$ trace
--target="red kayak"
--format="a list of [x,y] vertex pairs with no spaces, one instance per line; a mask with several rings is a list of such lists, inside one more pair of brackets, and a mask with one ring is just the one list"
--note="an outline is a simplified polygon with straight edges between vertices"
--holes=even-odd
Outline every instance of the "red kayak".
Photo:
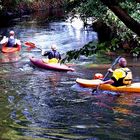
[[67,66],[68,65],[57,63],[46,63],[41,60],[43,59],[38,59],[34,57],[31,57],[29,58],[32,63],[36,66],[40,68],[52,70],[65,71],[74,71],[74,69]]
[[3,43],[1,51],[4,53],[11,53],[16,52],[21,50],[21,45],[17,45],[14,47],[7,47],[5,43],[4,45]]

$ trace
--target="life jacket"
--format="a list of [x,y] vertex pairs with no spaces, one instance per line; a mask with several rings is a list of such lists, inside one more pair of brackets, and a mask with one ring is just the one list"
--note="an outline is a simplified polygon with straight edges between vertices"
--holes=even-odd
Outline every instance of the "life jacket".
[[15,39],[13,38],[8,38],[7,46],[10,47],[14,47],[15,45]]
[[50,51],[48,55],[49,60],[50,59],[54,58],[59,59],[61,59],[60,56],[59,52],[55,51]]
[[54,58],[50,59],[42,59],[43,62],[49,64],[47,63],[54,64],[58,63],[58,59]]
[[118,68],[120,69],[116,69],[113,73],[112,78],[114,80],[114,84],[112,85],[119,86],[127,85],[131,84],[132,80],[132,71],[131,73],[130,69],[126,68]]
[[131,73],[130,69],[126,68],[121,68],[125,73],[126,75],[123,79],[123,83],[124,85],[128,85],[132,83],[132,71]]

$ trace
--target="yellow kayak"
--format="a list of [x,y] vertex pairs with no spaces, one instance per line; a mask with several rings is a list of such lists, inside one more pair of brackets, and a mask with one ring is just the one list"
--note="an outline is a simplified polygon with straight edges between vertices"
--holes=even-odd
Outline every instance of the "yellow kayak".
[[[99,89],[104,90],[108,90],[118,92],[135,92],[133,93],[138,92],[136,93],[140,92],[140,82],[136,83],[132,83],[132,84],[127,86],[123,86],[115,87],[109,84],[102,84],[99,86]],[[80,86],[87,88],[95,88],[101,83],[102,83],[102,80],[98,79],[92,80],[77,78],[76,81]]]

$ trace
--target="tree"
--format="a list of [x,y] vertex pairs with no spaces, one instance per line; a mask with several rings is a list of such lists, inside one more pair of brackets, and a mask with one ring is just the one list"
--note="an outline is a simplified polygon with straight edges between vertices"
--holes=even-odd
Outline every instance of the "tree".
[[[86,21],[86,18],[91,17],[92,17],[97,20],[101,20],[100,19],[113,29],[115,29],[115,30],[117,34],[116,38],[112,39],[108,44],[104,43],[100,44],[98,43],[95,48],[95,46],[93,46],[93,51],[96,52],[97,50],[104,49],[110,49],[115,51],[121,43],[121,46],[125,45],[122,43],[126,43],[125,46],[128,46],[128,48],[132,47],[130,53],[136,53],[140,56],[140,50],[139,45],[140,39],[139,41],[140,33],[140,0],[66,0],[70,3],[68,3],[68,8],[72,7],[71,11],[75,13],[77,13],[78,12],[83,20]],[[92,46],[86,44],[86,47],[81,48],[80,50],[76,50],[68,52],[67,58],[68,58],[72,59],[72,56],[69,57],[69,54],[73,54],[73,52],[76,52],[76,54],[80,54],[81,50],[86,52],[87,50],[87,46]],[[130,46],[127,44],[128,43],[130,43]],[[76,55],[77,57],[78,58],[80,56]],[[110,48],[107,46],[111,46]],[[119,45],[116,44],[117,42]],[[75,57],[73,57],[73,58],[77,58]],[[90,53],[85,53],[88,54]]]
[[73,9],[72,8],[72,12],[75,6],[76,8],[76,9],[80,14],[81,16],[86,17],[94,17],[98,19],[102,18],[105,21],[106,18],[108,18],[108,12],[109,10],[113,12],[113,14],[117,16],[120,20],[121,21],[131,30],[139,36],[140,36],[140,30],[137,29],[140,29],[140,0],[73,0],[69,0],[70,4],[68,6],[70,5]]
[[[122,22],[131,30],[139,36],[140,36],[140,30],[137,29],[140,29],[140,23],[135,20],[128,14],[126,10],[122,8],[119,4],[119,1],[113,0],[101,0],[101,2],[109,8]],[[133,2],[135,6],[137,3],[140,3],[140,0],[137,0]]]

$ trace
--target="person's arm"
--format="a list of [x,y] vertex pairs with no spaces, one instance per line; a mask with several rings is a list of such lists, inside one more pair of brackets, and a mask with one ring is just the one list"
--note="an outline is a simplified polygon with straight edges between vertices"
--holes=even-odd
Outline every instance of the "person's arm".
[[[114,80],[113,79],[109,79],[105,81],[102,81],[101,85],[102,84],[113,84],[114,82]],[[110,68],[107,70],[111,73],[115,72]]]
[[115,82],[111,79],[104,81],[100,84],[113,84]]
[[61,56],[59,52],[59,60],[61,60]]
[[112,68],[110,68],[107,70],[111,73],[113,73],[114,72]]
[[46,56],[50,54],[49,53],[48,51],[44,51],[42,50],[41,54],[42,56]]
[[59,64],[61,60],[61,56],[59,52],[58,53],[59,57],[58,58],[58,62]]
[[3,44],[8,42],[8,38],[5,36],[3,36],[3,38],[0,42],[0,44]]
[[15,39],[15,44],[20,45],[21,45],[21,41],[17,39]]

